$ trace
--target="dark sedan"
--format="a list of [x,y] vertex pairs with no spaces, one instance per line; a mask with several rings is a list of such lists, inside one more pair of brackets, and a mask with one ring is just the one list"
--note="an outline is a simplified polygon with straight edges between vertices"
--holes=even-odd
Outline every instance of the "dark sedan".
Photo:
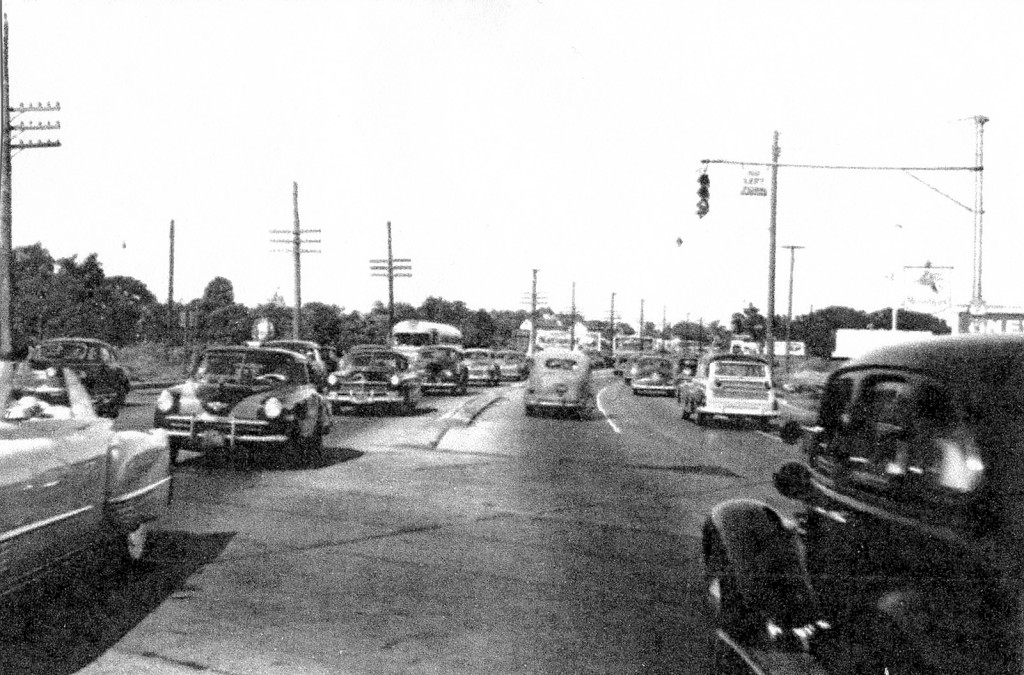
[[66,337],[45,340],[31,352],[30,361],[37,367],[61,366],[73,369],[89,393],[99,415],[107,417],[116,417],[124,403],[131,388],[129,375],[124,367],[118,362],[116,348],[100,340],[89,338]]
[[180,448],[247,455],[255,448],[276,448],[297,463],[306,463],[318,459],[331,424],[330,410],[324,396],[318,392],[308,360],[291,350],[245,347],[213,347],[204,350],[185,383],[164,390],[157,399],[154,426],[167,430],[170,436],[172,461],[176,460]]
[[326,396],[334,413],[340,412],[343,407],[361,410],[381,407],[396,408],[405,414],[413,414],[422,398],[421,376],[402,354],[384,349],[353,351],[346,356],[340,369],[327,377]]
[[[721,670],[766,673],[1020,673],[1024,667],[1024,534],[1021,494],[1024,490],[1021,450],[1024,445],[1024,337],[975,335],[937,338],[874,350],[829,374],[815,425],[803,434],[803,461],[784,464],[774,476],[780,494],[803,504],[793,518],[753,499],[734,499],[715,506],[705,524],[703,537],[708,601],[714,617],[715,665]],[[783,439],[794,443],[798,433],[789,430]]]

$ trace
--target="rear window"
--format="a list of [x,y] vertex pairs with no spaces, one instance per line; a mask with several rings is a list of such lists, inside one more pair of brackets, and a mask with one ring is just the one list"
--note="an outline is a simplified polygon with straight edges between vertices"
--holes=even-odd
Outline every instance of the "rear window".
[[762,378],[766,376],[766,365],[757,363],[721,361],[713,364],[714,373],[719,376],[732,377],[755,377]]
[[544,361],[545,368],[552,370],[561,370],[570,371],[578,367],[578,362],[572,359],[560,358],[549,358]]

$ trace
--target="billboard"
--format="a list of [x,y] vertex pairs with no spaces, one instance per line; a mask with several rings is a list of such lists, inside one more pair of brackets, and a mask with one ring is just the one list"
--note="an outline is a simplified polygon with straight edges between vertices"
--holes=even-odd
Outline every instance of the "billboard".
[[904,293],[902,308],[911,311],[936,315],[948,311],[952,305],[951,285],[952,267],[936,267],[928,261],[922,266],[907,266],[903,269],[904,274],[903,283]]

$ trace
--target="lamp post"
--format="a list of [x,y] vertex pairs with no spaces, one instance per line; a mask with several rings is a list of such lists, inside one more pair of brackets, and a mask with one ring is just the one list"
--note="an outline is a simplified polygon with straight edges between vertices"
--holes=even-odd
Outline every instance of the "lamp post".
[[793,297],[793,287],[795,260],[795,250],[804,248],[803,246],[793,245],[787,245],[782,247],[790,250],[790,268],[788,298],[788,305],[786,325],[785,346],[785,371],[788,375],[790,371],[790,346]]

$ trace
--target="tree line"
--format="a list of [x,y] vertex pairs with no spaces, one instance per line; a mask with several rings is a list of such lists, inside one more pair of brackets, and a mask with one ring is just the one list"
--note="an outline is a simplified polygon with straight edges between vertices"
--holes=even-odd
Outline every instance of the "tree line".
[[[272,320],[280,337],[292,336],[293,311],[279,295],[253,308],[235,301],[232,281],[217,275],[206,286],[202,296],[183,304],[163,304],[140,280],[127,276],[106,276],[95,252],[80,260],[75,256],[56,259],[40,243],[16,248],[12,259],[12,337],[15,347],[36,344],[47,338],[69,336],[100,338],[118,347],[154,341],[175,347],[210,343],[239,344],[251,338],[252,326],[262,316]],[[530,314],[525,310],[472,310],[463,302],[429,296],[418,308],[406,303],[395,303],[395,320],[416,319],[449,323],[461,329],[467,346],[511,347],[517,345],[520,327]],[[301,337],[344,350],[355,344],[386,342],[390,331],[388,307],[378,300],[367,313],[320,302],[305,302],[301,309]],[[829,357],[834,347],[834,331],[838,328],[887,328],[891,321],[891,308],[869,313],[845,307],[830,307],[794,318],[790,330],[792,339],[805,342],[809,355]],[[745,334],[756,340],[764,339],[766,320],[752,304],[732,316],[731,324],[683,322],[661,326],[645,321],[644,335],[666,339],[678,338],[722,346],[735,334]],[[949,327],[935,316],[899,310],[899,328],[949,333]],[[541,307],[538,314],[567,326],[576,318]],[[785,336],[785,317],[774,316],[773,330],[777,340]],[[584,321],[588,329],[608,334],[608,321]],[[630,324],[616,323],[615,331],[627,335],[637,332]]]

